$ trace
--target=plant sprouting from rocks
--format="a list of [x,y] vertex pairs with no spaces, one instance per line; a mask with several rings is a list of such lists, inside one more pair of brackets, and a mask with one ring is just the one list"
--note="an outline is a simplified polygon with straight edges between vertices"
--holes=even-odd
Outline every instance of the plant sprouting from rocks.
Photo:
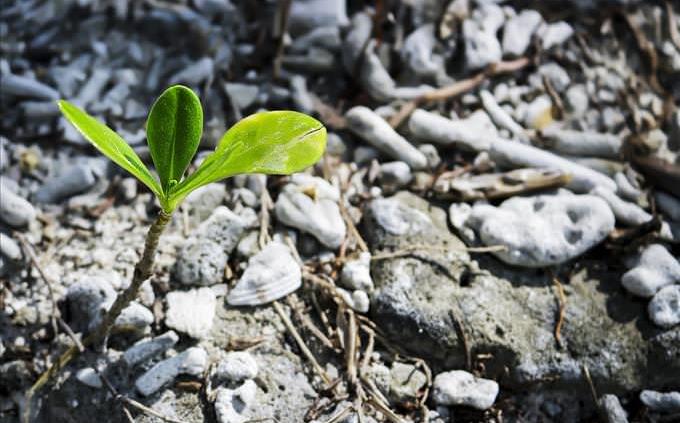
[[[138,179],[152,191],[161,205],[161,211],[148,231],[142,256],[135,268],[132,283],[116,300],[99,325],[83,342],[84,347],[104,340],[119,314],[136,296],[140,286],[150,275],[160,235],[171,218],[172,213],[187,195],[201,186],[239,174],[255,173],[285,175],[301,171],[318,161],[326,146],[326,131],[323,125],[315,119],[304,114],[292,111],[272,111],[257,113],[243,119],[230,128],[223,136],[214,151],[208,155],[191,174],[185,174],[199,146],[203,124],[203,113],[200,101],[192,89],[177,85],[165,90],[152,106],[147,122],[147,140],[152,160],[158,175],[158,180],[131,147],[114,131],[76,106],[62,99],[58,103],[61,112],[99,151]],[[65,352],[29,391],[29,397],[73,358],[79,352],[75,346]]]

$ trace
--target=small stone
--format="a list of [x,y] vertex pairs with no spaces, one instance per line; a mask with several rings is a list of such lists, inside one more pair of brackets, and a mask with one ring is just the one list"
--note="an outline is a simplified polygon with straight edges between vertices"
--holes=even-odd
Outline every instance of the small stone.
[[487,114],[482,110],[471,115],[465,119],[452,120],[437,114],[421,109],[417,109],[411,114],[408,125],[410,130],[417,138],[445,146],[459,146],[471,151],[481,151],[488,150],[492,141],[498,136],[495,126]]
[[357,290],[350,292],[342,288],[337,288],[338,293],[343,299],[348,306],[354,310],[360,313],[367,313],[370,307],[370,300],[367,293],[365,291]]
[[656,203],[660,210],[668,216],[672,220],[680,222],[680,199],[674,196],[661,191],[656,190],[654,194],[655,194]]
[[22,227],[27,225],[36,218],[36,210],[32,204],[9,189],[3,181],[0,185],[0,220],[13,227]]
[[418,150],[426,156],[429,169],[435,169],[441,162],[441,158],[437,149],[437,147],[432,144],[422,144],[418,146]]
[[[139,335],[143,335],[148,333],[150,329],[150,325],[154,322],[154,317],[152,312],[147,308],[133,300],[127,307],[122,310],[120,314],[116,319],[111,331],[113,333],[119,333],[124,332]],[[113,304],[114,300],[110,300],[101,304],[95,318],[93,318],[89,325],[89,330],[94,331],[99,325],[106,311],[108,311]]]
[[564,130],[551,127],[542,131],[541,134],[550,148],[559,152],[579,156],[591,156],[615,159],[619,156],[622,144],[622,139],[615,135],[606,133],[588,132],[569,130]]
[[680,285],[675,284],[660,289],[654,296],[648,305],[648,313],[653,322],[658,326],[665,328],[670,328],[680,323]]
[[100,377],[95,370],[91,367],[87,367],[79,370],[76,374],[76,378],[82,383],[90,387],[95,388],[100,388],[104,385]]
[[243,110],[246,109],[254,103],[259,93],[259,88],[255,85],[239,83],[225,83],[224,87],[231,100],[233,105],[239,110]]
[[575,117],[579,117],[583,116],[588,109],[589,105],[589,97],[585,85],[581,84],[574,84],[567,89],[565,94],[566,96],[565,100],[567,105]]
[[556,45],[562,44],[573,35],[574,31],[571,25],[563,21],[542,25],[538,31],[538,35],[542,41],[542,47],[544,51]]
[[21,248],[17,242],[12,238],[0,232],[0,256],[4,257],[12,261],[18,262],[22,257],[22,252]]
[[415,401],[418,397],[419,392],[427,383],[427,376],[415,366],[410,364],[395,362],[390,369],[390,381],[389,398],[395,404],[403,404]]
[[676,391],[668,392],[661,392],[649,390],[643,390],[640,394],[640,399],[651,411],[662,413],[675,413],[680,412],[680,392]]
[[465,371],[449,371],[437,375],[434,380],[433,384],[432,397],[435,403],[439,405],[454,406],[468,406],[480,410],[485,410],[491,407],[495,401],[499,391],[499,386],[497,382],[488,379],[478,378],[471,374]]
[[84,192],[93,186],[96,181],[92,168],[86,165],[76,165],[58,176],[53,178],[49,178],[45,184],[37,190],[34,196],[35,201],[42,203],[55,203],[76,194]]
[[443,62],[441,56],[433,54],[433,50],[437,44],[437,40],[433,24],[425,24],[416,29],[405,38],[403,47],[401,51],[401,56],[412,72],[421,77],[432,77],[443,70]]
[[379,178],[381,185],[386,192],[393,192],[407,185],[413,178],[410,167],[404,162],[397,161],[395,162],[390,162],[380,165]]
[[607,423],[628,423],[628,419],[625,411],[621,405],[618,398],[614,395],[610,394],[606,394],[601,397],[599,401],[599,405],[606,417]]
[[331,155],[341,157],[345,154],[347,150],[347,146],[343,139],[337,134],[330,131],[327,135],[327,141],[326,152]]
[[307,87],[307,81],[302,75],[295,75],[290,78],[291,95],[297,110],[299,110],[304,113],[312,113],[314,110],[314,101]]
[[502,52],[500,43],[496,37],[496,33],[503,24],[504,18],[503,11],[498,5],[490,3],[484,3],[474,11],[471,19],[464,19],[462,31],[465,44],[465,63],[467,68],[471,70],[480,69],[492,64],[500,61],[502,57]]
[[168,293],[166,297],[167,307],[165,322],[167,326],[180,332],[185,333],[193,338],[200,339],[205,338],[210,332],[212,328],[216,305],[216,297],[214,292],[210,288],[204,287],[198,289],[194,289],[185,292],[181,291],[176,291]]
[[543,20],[542,16],[536,10],[524,10],[507,21],[504,26],[502,47],[504,55],[511,57],[517,57],[523,55],[530,43],[533,34],[536,30]]
[[234,382],[239,382],[248,379],[253,379],[257,376],[258,370],[258,365],[255,359],[250,353],[243,351],[237,351],[235,352],[230,352],[222,359],[217,368],[216,375],[219,379],[225,379]]
[[215,408],[218,423],[243,423],[249,420],[245,415],[254,404],[257,391],[257,386],[255,382],[251,380],[246,380],[241,386],[236,389],[230,389],[222,387],[218,388],[216,393]]
[[256,226],[258,221],[256,212],[249,208],[242,209],[239,214],[234,213],[228,208],[224,206],[220,206],[215,208],[209,218],[200,225],[193,234],[195,237],[211,240],[220,246],[226,254],[230,254],[236,246],[241,238],[247,230]]
[[60,96],[58,91],[32,78],[6,73],[4,73],[0,79],[0,93],[2,93],[3,97],[7,95],[24,98],[32,98],[44,100],[57,100]]
[[170,78],[168,84],[171,85],[179,83],[182,83],[190,85],[197,85],[206,80],[213,75],[214,69],[214,60],[208,57],[204,57],[192,64],[184,68]]
[[200,285],[205,286],[213,285],[219,283],[223,280],[228,258],[221,246],[214,242],[208,239],[191,237],[183,245],[177,259],[174,273],[180,283],[190,286]]
[[208,359],[206,351],[202,348],[196,347],[192,347],[181,353],[158,363],[136,380],[135,385],[136,389],[144,396],[148,396],[159,390],[160,388],[174,380],[179,374],[187,374],[193,376],[200,376],[205,370],[208,363]]
[[190,223],[197,225],[207,219],[219,206],[223,204],[226,194],[226,186],[222,183],[212,183],[198,188],[190,193],[183,202],[183,206],[189,210]]
[[109,304],[115,300],[116,294],[110,282],[105,278],[98,276],[87,276],[81,278],[76,282],[68,287],[66,295],[66,299],[69,309],[69,321],[73,330],[77,332],[81,332],[88,329],[89,325],[99,314],[102,304]]
[[123,355],[123,359],[127,365],[131,367],[144,362],[153,357],[158,355],[172,347],[178,342],[179,338],[177,334],[173,331],[168,331],[163,334],[154,338],[141,340],[136,343],[125,351]]
[[651,297],[662,288],[669,285],[680,282],[680,264],[666,248],[659,244],[653,244],[646,247],[637,260],[637,264],[622,276],[622,285],[630,292],[635,295],[647,298]]
[[368,292],[373,291],[374,285],[370,273],[371,252],[362,252],[358,259],[347,261],[344,265],[341,274],[341,281],[342,285],[353,290],[362,290]]
[[634,203],[623,200],[617,196],[614,192],[602,187],[595,187],[590,193],[603,199],[608,203],[616,218],[617,222],[626,225],[633,226],[637,226],[650,221],[653,217],[653,216]]
[[351,28],[344,39],[342,47],[342,60],[345,70],[350,74],[356,73],[356,66],[370,38],[372,29],[373,20],[372,16],[365,12],[358,12],[352,16],[351,23]]

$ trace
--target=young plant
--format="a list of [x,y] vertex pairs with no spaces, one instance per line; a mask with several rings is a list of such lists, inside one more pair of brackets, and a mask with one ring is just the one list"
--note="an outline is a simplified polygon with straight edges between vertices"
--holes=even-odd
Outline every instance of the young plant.
[[[201,186],[239,174],[255,173],[285,175],[300,171],[314,164],[324,152],[326,141],[326,128],[312,117],[294,111],[276,111],[256,113],[239,121],[224,134],[214,151],[205,158],[194,172],[185,177],[185,173],[197,150],[202,133],[203,113],[199,99],[190,88],[177,85],[166,89],[152,106],[147,123],[147,140],[152,160],[158,175],[157,179],[128,144],[115,132],[76,106],[64,100],[58,102],[61,112],[99,151],[138,179],[152,191],[159,201],[162,210],[148,231],[142,256],[136,265],[131,285],[118,296],[98,327],[83,342],[84,346],[95,344],[105,338],[122,310],[135,298],[140,286],[150,275],[159,238],[170,219],[173,212],[187,195]],[[38,388],[61,369],[79,350],[74,346],[61,356],[50,370],[39,379],[31,390]]]

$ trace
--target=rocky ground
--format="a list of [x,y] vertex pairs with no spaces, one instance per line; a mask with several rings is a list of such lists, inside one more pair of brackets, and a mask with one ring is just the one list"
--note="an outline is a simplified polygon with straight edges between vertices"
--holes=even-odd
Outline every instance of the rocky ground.
[[[348,2],[343,0],[243,1],[26,0],[5,2],[0,12],[0,141],[0,420],[47,422],[503,422],[667,422],[680,420],[680,136],[680,7],[672,1],[594,0],[551,1],[431,0]],[[260,109],[295,109],[315,116],[329,128],[327,155],[313,170],[290,177],[241,176],[203,187],[188,197],[163,236],[154,271],[135,302],[122,312],[105,347],[83,353],[27,402],[26,391],[74,340],[92,329],[130,279],[158,205],[144,186],[99,155],[59,114],[54,99],[67,98],[115,128],[147,162],[144,123],[148,107],[165,86],[187,84],[199,94],[205,110],[205,128],[198,160],[213,149],[228,126]]]

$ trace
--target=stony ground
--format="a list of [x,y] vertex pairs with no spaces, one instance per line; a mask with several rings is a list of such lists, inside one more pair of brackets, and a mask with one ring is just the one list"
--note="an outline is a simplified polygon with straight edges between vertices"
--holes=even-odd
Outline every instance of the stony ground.
[[[0,11],[0,283],[0,421],[71,422],[501,422],[667,422],[680,420],[680,111],[680,8],[672,1],[597,0],[530,1],[438,0],[347,2],[343,0],[243,1],[59,1],[7,1]],[[67,98],[116,129],[145,161],[150,161],[143,128],[148,106],[165,87],[179,82],[197,91],[205,109],[204,135],[196,163],[213,149],[229,125],[261,109],[294,109],[313,115],[329,128],[327,155],[312,170],[289,177],[241,176],[203,187],[187,198],[163,235],[152,277],[117,321],[106,346],[84,352],[27,402],[26,392],[72,342],[67,325],[80,337],[94,329],[117,295],[130,282],[147,230],[160,208],[145,187],[100,156],[59,114],[54,99]]]

